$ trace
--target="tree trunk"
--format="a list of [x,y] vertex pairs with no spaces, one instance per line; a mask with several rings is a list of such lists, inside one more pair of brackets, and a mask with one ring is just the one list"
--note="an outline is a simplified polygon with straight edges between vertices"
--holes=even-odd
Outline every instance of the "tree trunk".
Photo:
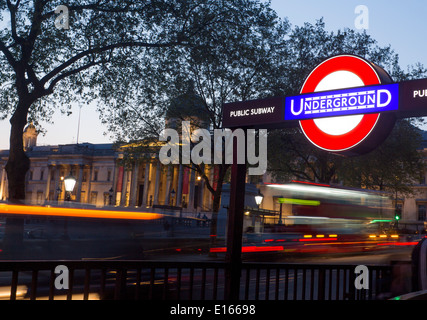
[[[7,173],[8,182],[9,202],[16,204],[22,203],[25,199],[25,181],[26,174],[30,166],[30,161],[23,149],[23,131],[27,121],[27,117],[28,109],[31,104],[19,102],[14,114],[10,120],[11,126],[9,157],[5,168]],[[9,258],[14,257],[22,250],[23,243],[24,221],[24,217],[7,217],[4,237],[3,242],[3,248],[4,256]]]
[[5,168],[7,173],[8,182],[9,200],[14,203],[21,203],[25,198],[25,177],[30,165],[30,161],[23,149],[23,131],[26,123],[26,119],[23,121],[16,120],[13,116],[10,121],[11,125],[10,147],[9,154],[9,158]]

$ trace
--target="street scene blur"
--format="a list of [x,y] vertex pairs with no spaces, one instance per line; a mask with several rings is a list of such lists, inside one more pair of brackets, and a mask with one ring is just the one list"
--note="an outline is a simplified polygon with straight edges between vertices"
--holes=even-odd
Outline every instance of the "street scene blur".
[[[427,68],[422,53],[409,55],[394,48],[393,31],[377,33],[379,3],[342,5],[332,1],[336,18],[301,16],[301,7],[289,1],[194,1],[172,0],[129,1],[1,1],[0,5],[0,124],[1,128],[0,171],[0,299],[5,300],[218,300],[382,300],[427,299],[427,127],[423,119],[427,114]],[[73,139],[62,140],[61,134],[48,135],[59,114],[79,117],[59,129],[73,134]],[[310,97],[290,107],[284,97],[331,90],[343,90],[322,98]],[[369,112],[368,94],[377,108],[396,101],[400,109],[379,113]],[[86,132],[100,122],[106,135],[103,142],[93,141]],[[311,118],[304,120],[287,119],[285,109],[297,116],[304,109]],[[341,113],[353,109],[351,115],[317,118],[339,107]],[[366,96],[359,107],[354,107],[352,96]],[[363,88],[363,94],[343,91],[348,88]],[[390,91],[388,84],[399,84],[400,90]],[[89,118],[88,108],[96,109],[96,117]],[[406,15],[398,5],[391,11]],[[348,22],[341,24],[339,16],[348,16]],[[418,3],[423,11],[427,5]]]

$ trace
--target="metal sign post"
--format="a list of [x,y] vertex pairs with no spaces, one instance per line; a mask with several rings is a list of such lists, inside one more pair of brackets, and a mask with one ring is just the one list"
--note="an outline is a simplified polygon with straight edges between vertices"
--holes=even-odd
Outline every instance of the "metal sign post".
[[242,238],[245,195],[246,164],[237,164],[237,139],[234,137],[233,146],[233,163],[231,168],[230,201],[228,213],[227,228],[227,246],[226,261],[228,266],[226,270],[225,287],[225,300],[238,300],[240,288],[241,264]]

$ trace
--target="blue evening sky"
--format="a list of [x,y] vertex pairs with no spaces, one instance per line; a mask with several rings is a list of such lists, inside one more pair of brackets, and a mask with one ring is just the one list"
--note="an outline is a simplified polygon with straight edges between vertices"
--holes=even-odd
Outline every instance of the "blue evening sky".
[[390,44],[394,51],[399,54],[401,66],[405,69],[407,65],[414,64],[419,61],[427,67],[427,1],[423,0],[407,0],[403,1],[399,0],[271,0],[272,7],[281,18],[287,17],[290,22],[293,26],[302,26],[306,21],[313,24],[323,16],[327,31],[335,31],[339,29],[350,28],[355,29],[355,20],[358,16],[355,12],[355,8],[359,5],[364,5],[368,8],[369,18],[369,26],[366,32],[377,40],[380,46],[386,46]]

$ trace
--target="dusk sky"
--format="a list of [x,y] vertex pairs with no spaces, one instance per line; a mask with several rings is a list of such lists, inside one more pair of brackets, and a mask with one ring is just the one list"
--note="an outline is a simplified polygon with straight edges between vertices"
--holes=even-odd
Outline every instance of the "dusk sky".
[[[305,22],[314,23],[323,16],[326,25],[326,29],[330,31],[346,28],[355,28],[355,21],[359,15],[355,13],[355,8],[360,5],[364,5],[368,10],[369,25],[366,32],[377,40],[380,46],[390,45],[400,57],[400,65],[405,69],[409,65],[419,62],[427,66],[427,42],[426,38],[427,28],[427,1],[421,0],[409,0],[405,1],[395,0],[372,0],[358,1],[348,0],[344,1],[340,0],[272,0],[272,6],[281,18],[287,17],[293,26],[299,26]],[[45,136],[40,135],[38,139],[38,145],[77,143],[77,133],[79,109],[76,105],[72,115],[68,117],[59,113],[55,117],[54,124],[44,125],[47,132]],[[103,143],[112,142],[108,136],[102,135],[107,129],[101,125],[95,106],[84,105],[81,111],[79,142]],[[0,121],[0,149],[8,149],[10,128],[8,120]]]

